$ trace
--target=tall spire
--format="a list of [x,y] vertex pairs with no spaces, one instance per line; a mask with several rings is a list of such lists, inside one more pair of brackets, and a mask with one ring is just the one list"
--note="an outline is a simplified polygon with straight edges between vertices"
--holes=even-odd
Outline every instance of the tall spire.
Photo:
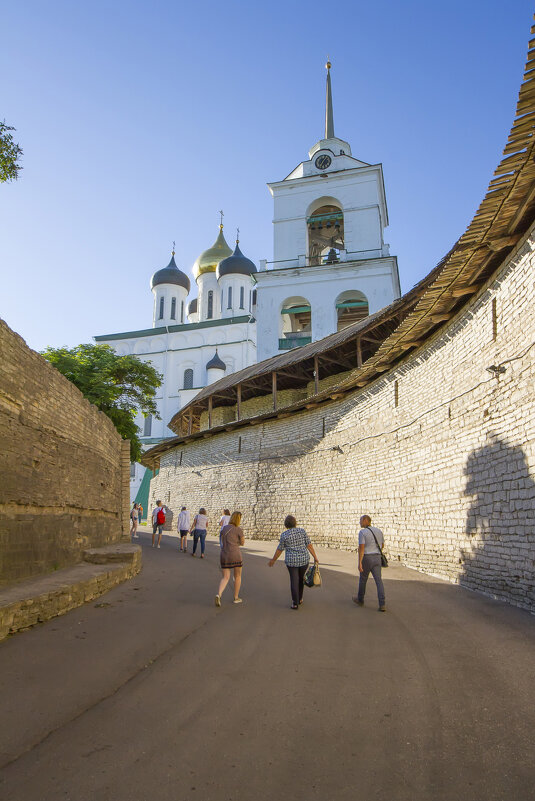
[[327,73],[326,86],[326,103],[325,126],[325,139],[330,139],[335,137],[333,115],[332,96],[330,75],[331,63],[329,57],[326,64]]

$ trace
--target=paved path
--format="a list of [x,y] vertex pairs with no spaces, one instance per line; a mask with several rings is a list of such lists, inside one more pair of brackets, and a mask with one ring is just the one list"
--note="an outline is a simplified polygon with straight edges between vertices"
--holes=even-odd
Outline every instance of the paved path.
[[378,614],[373,581],[366,608],[353,605],[355,555],[336,551],[320,550],[324,587],[308,591],[300,611],[290,611],[288,581],[283,563],[268,570],[266,556],[274,551],[273,543],[246,543],[242,606],[233,606],[229,589],[220,610],[212,604],[218,580],[217,545],[211,540],[205,561],[178,552],[176,539],[165,537],[160,550],[151,549],[144,533],[143,573],[95,602],[0,644],[0,687],[2,702],[0,796],[13,801],[271,801],[281,799],[424,801],[507,801],[535,799],[535,619],[529,614],[394,565],[385,572],[388,613]]

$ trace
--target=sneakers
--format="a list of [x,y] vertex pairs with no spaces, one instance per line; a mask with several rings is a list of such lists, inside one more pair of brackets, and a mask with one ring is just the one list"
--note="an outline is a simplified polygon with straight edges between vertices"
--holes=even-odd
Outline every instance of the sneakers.
[[386,607],[387,606],[383,605],[378,608],[379,613],[380,612],[386,612]]
[[234,604],[238,604],[242,603],[242,599],[240,598],[235,598],[233,601]]
[[292,603],[291,607],[289,607],[293,610],[298,610],[299,608],[299,606]]
[[219,595],[216,595],[215,598],[215,606],[217,607],[221,607],[221,599]]
[[157,548],[160,549],[161,545],[160,547],[160,543],[159,545],[158,543]]
[[352,599],[352,600],[356,605],[360,606],[364,606],[364,602],[359,600],[357,596],[353,596]]

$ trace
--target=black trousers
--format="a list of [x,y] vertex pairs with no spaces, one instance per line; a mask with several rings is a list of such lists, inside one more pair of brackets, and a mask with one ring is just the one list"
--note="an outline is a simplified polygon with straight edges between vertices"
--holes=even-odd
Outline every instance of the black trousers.
[[304,577],[309,564],[297,567],[287,566],[290,577],[291,595],[293,604],[297,606],[302,599],[304,587]]

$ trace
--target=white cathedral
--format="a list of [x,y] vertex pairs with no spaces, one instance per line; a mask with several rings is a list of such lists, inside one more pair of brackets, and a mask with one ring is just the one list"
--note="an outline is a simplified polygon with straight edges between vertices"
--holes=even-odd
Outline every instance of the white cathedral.
[[[120,355],[133,354],[151,363],[164,376],[157,401],[160,419],[138,418],[142,441],[147,447],[174,435],[166,423],[206,385],[256,362],[322,338],[382,308],[401,296],[397,263],[382,236],[388,221],[382,164],[371,165],[352,156],[350,144],[334,136],[330,65],[327,61],[325,136],[310,149],[308,157],[283,180],[267,184],[274,200],[274,261],[261,261],[258,267],[240,251],[238,240],[233,253],[224,237],[222,221],[216,242],[198,257],[191,270],[197,286],[197,296],[188,301],[192,284],[188,275],[177,267],[174,251],[169,264],[152,275],[153,311],[152,328],[94,337],[97,342],[108,344]],[[145,470],[141,465],[131,465],[131,500],[136,498]]]

